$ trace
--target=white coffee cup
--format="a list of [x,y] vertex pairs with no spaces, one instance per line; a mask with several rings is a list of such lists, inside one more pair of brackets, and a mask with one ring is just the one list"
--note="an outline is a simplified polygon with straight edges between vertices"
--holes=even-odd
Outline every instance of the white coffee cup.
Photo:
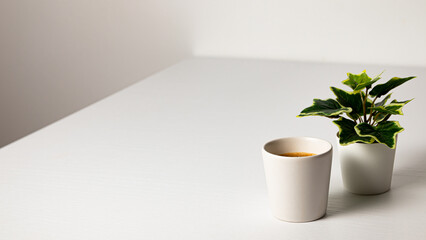
[[[271,141],[265,144],[262,151],[263,155],[264,167],[269,197],[269,200],[273,215],[278,219],[290,222],[306,222],[318,219],[325,215],[327,207],[332,157],[332,146],[329,142],[317,138],[305,137],[288,137]],[[288,157],[279,155],[291,152],[304,152],[316,154],[317,155],[302,157]]]

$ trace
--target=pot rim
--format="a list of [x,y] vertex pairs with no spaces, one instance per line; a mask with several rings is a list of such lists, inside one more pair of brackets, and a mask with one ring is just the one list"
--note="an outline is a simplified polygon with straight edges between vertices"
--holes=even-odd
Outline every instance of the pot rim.
[[[346,145],[341,145],[339,140],[341,139],[337,136],[336,137],[338,146],[344,147],[354,144],[369,145],[374,145],[381,144],[389,148],[389,149],[393,149],[391,148],[390,148],[386,145],[382,143],[376,141],[372,143],[356,142]],[[398,139],[398,133],[396,136],[396,142]],[[395,147],[394,150],[396,147],[395,145]]]
[[[264,144],[262,148],[262,152],[269,155],[285,160],[309,160],[309,159],[325,155],[326,154],[333,151],[333,145],[328,141],[320,138],[303,136],[294,136],[292,137],[284,137],[271,140]],[[328,149],[322,153],[310,156],[297,157],[288,157],[275,154],[271,153],[270,152],[266,150],[266,146],[271,143],[277,141],[282,140],[285,139],[303,139],[319,141],[326,142],[324,143],[328,144]]]

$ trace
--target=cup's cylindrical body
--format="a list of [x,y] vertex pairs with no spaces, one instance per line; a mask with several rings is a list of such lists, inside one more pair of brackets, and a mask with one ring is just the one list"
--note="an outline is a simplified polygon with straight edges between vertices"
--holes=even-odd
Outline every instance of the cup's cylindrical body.
[[[263,158],[270,205],[274,216],[281,220],[292,222],[305,222],[315,220],[325,215],[327,206],[329,187],[332,158],[332,145],[326,141],[320,139],[305,137],[291,137],[274,140],[266,144],[263,149]],[[307,152],[317,154],[313,156],[303,157],[292,157],[278,156],[281,154],[290,152]]]
[[356,143],[345,146],[339,145],[338,149],[340,161],[343,183],[346,189],[350,192],[364,195],[379,194],[388,191],[391,185],[392,175],[394,163],[395,149],[391,149],[385,145],[377,143],[372,144]]

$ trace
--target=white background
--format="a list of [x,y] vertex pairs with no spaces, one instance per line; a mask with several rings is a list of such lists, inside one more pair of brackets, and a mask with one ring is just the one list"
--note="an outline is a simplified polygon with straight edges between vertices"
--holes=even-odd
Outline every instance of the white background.
[[196,11],[197,26],[195,33],[194,50],[195,54],[219,56],[265,58],[335,62],[339,62],[426,66],[426,2],[419,0],[356,0],[303,0],[299,1],[279,0],[222,0],[210,1],[202,0],[200,11]]
[[209,56],[279,59],[303,61],[340,62],[418,66],[426,66],[426,2],[419,0],[362,1],[314,0],[297,1],[279,0],[165,0],[161,1],[149,0],[81,0],[69,1],[47,0],[1,0],[0,8],[0,146],[8,143],[104,97],[190,55]]

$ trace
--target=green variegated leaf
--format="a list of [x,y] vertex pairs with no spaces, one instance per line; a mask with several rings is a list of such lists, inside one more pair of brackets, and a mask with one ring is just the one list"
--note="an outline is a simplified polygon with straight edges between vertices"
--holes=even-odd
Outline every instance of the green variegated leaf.
[[362,96],[360,92],[356,93],[352,92],[348,92],[334,87],[331,87],[332,92],[334,93],[337,98],[337,101],[343,106],[352,108],[352,111],[346,114],[351,118],[351,119],[356,120],[361,116],[363,115],[363,106],[362,108],[363,101]]
[[[375,112],[375,122],[380,123],[378,122],[386,121],[389,119],[392,114],[391,113],[379,112]],[[387,101],[390,98],[391,94],[388,94],[382,101],[374,105],[377,107],[383,106]],[[402,104],[404,105],[408,103],[414,99],[410,99],[412,100],[400,101],[394,100],[390,103],[393,104]],[[402,114],[402,111],[401,112]]]
[[392,93],[389,94],[381,101],[375,104],[375,107],[383,106],[385,103],[386,105],[386,103],[389,99],[391,97]]
[[354,90],[355,92],[363,90],[365,88],[370,88],[372,84],[373,84],[379,80],[380,79],[380,75],[378,76],[377,76],[373,79],[371,81],[367,81],[359,84],[358,85]]
[[374,138],[378,142],[384,144],[393,149],[396,145],[396,135],[404,130],[397,121],[385,121],[380,123],[376,126],[372,126],[366,123],[361,123],[355,126],[355,131],[361,136]]
[[391,104],[384,106],[375,107],[369,108],[380,113],[390,114],[397,115],[403,115],[402,110],[404,104],[391,103]]
[[380,97],[386,94],[393,89],[410,80],[416,77],[412,76],[410,77],[403,78],[395,77],[391,79],[387,82],[383,84],[379,84],[374,87],[370,92],[370,95]]
[[304,109],[297,117],[314,116],[336,117],[337,116],[344,113],[348,113],[352,111],[352,109],[348,107],[344,107],[335,100],[333,99],[328,99],[324,100],[318,99],[314,99],[314,101],[313,105]]
[[348,79],[342,81],[343,84],[347,85],[353,89],[354,91],[358,85],[362,83],[370,82],[371,80],[371,78],[367,75],[365,70],[359,74],[357,74],[347,73]]
[[[381,113],[386,114],[403,115],[402,108],[408,103],[414,99],[410,99],[412,100],[401,101],[393,100],[389,105],[383,106],[377,106],[373,108],[369,108]],[[385,99],[391,96],[389,95],[383,100],[387,100]]]
[[355,122],[345,118],[341,118],[338,120],[334,120],[333,123],[334,123],[338,126],[339,130],[339,143],[342,145],[346,145],[357,142],[369,143],[373,143],[374,139],[371,137],[365,137],[359,136],[355,130],[356,123]]
[[347,85],[352,88],[354,92],[358,92],[362,90],[367,87],[369,88],[371,85],[380,79],[380,74],[373,79],[372,79],[367,75],[365,69],[362,73],[358,74],[347,73],[348,79],[347,79],[341,82],[346,85]]
[[377,75],[372,79],[373,83],[381,79],[381,75],[382,75],[384,71],[381,72],[381,73]]
[[404,104],[404,105],[412,101],[413,99],[402,101],[398,101],[395,99],[394,101],[393,99],[391,103],[400,104]]

